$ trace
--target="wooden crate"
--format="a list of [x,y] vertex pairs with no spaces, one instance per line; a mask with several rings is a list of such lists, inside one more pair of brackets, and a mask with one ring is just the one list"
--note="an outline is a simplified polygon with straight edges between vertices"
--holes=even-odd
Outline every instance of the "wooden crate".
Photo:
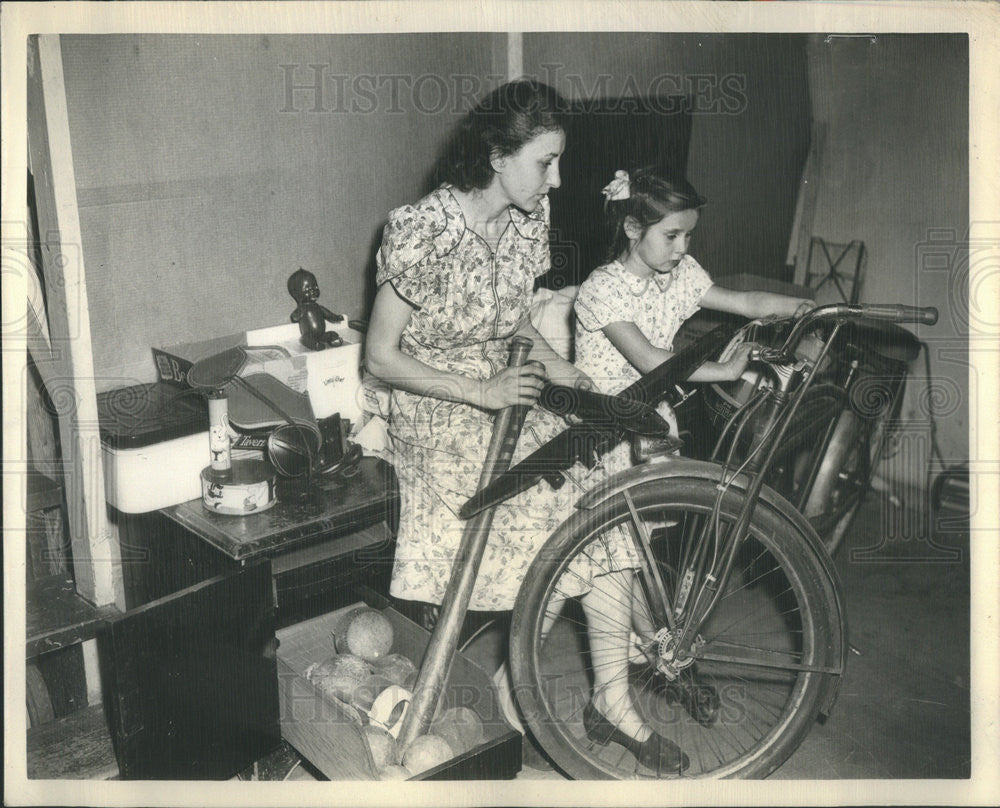
[[[430,634],[391,607],[381,597],[375,596],[347,607],[279,630],[276,635],[279,641],[277,653],[281,727],[282,735],[308,761],[331,780],[376,780],[378,776],[357,715],[349,707],[319,690],[303,676],[308,665],[329,657],[335,650],[331,632],[337,631],[347,613],[360,606],[370,605],[381,610],[394,628],[394,641],[391,652],[404,654],[418,664],[422,660]],[[443,707],[465,706],[474,709],[483,721],[485,741],[445,763],[411,778],[416,780],[433,779],[452,780],[511,779],[521,768],[521,736],[507,724],[500,711],[490,677],[478,666],[458,653],[453,663],[443,699]]]

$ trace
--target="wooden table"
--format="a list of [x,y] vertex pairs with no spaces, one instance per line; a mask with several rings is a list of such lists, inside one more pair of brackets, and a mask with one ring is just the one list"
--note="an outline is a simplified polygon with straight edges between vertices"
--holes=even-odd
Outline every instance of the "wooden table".
[[[278,742],[278,706],[273,654],[252,682],[261,691],[242,704],[238,699],[209,723],[229,738],[229,727],[245,733],[243,746],[227,739],[197,771],[190,769],[190,752],[179,753],[171,744],[175,723],[201,727],[205,711],[217,710],[211,684],[221,693],[247,687],[245,646],[273,642],[274,630],[355,602],[359,586],[386,591],[392,558],[399,499],[394,470],[383,460],[363,457],[355,475],[319,481],[307,502],[286,498],[267,511],[242,517],[222,516],[204,508],[200,498],[150,514],[118,515],[129,610],[89,608],[75,593],[70,577],[57,575],[35,583],[44,597],[28,602],[28,658],[98,635],[102,642],[102,663],[114,705],[128,696],[130,709],[111,713],[110,728],[102,705],[94,705],[30,729],[27,740],[29,776],[60,779],[116,776],[121,760],[123,777],[215,775],[233,769],[246,754],[263,754]],[[206,677],[203,661],[206,647],[213,651],[212,677]],[[51,612],[60,612],[59,628],[52,628]],[[153,675],[168,668],[181,679]],[[120,760],[116,762],[112,737],[118,737]],[[216,683],[222,669],[229,670],[230,676]],[[162,690],[149,690],[158,681]]]
[[814,299],[815,290],[807,286],[786,282],[747,273],[719,277],[714,280],[715,284],[722,287],[738,291],[763,291],[803,298]]
[[236,561],[241,562],[264,555],[278,556],[300,549],[319,539],[327,540],[356,533],[360,529],[385,520],[394,513],[399,501],[392,469],[385,461],[372,457],[361,459],[356,475],[349,477],[335,477],[329,481],[318,480],[313,489],[314,496],[311,502],[284,501],[280,495],[277,505],[263,512],[237,517],[224,515],[208,510],[199,499],[162,509],[163,514]]
[[176,573],[175,588],[192,585],[193,579],[223,572],[264,556],[272,560],[279,627],[335,607],[349,595],[345,591],[360,583],[376,589],[385,589],[391,564],[399,500],[394,470],[383,459],[364,457],[353,476],[318,481],[311,490],[312,496],[305,503],[283,495],[279,484],[279,503],[266,511],[245,516],[227,516],[208,511],[199,499],[162,509],[158,514],[184,535],[174,537],[177,548],[174,559],[163,562]]

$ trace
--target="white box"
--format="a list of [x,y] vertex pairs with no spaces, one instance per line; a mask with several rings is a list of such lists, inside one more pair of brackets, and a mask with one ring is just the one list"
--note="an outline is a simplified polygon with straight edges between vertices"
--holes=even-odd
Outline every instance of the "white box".
[[102,444],[102,455],[105,480],[105,498],[109,504],[124,513],[145,513],[201,497],[200,471],[210,463],[209,436],[206,423],[205,431],[136,448],[115,448]]
[[[347,327],[345,323],[328,324],[328,329],[336,331],[345,343],[341,346],[313,352],[299,343],[299,326],[290,324],[247,331],[246,336],[247,347],[278,346],[288,351],[294,360],[304,356],[306,364],[306,387],[315,416],[320,420],[338,412],[342,418],[356,422],[363,413],[363,398],[360,369],[362,333]],[[279,359],[262,364],[265,371],[271,372],[273,363],[289,362]],[[276,365],[273,375],[283,377]]]

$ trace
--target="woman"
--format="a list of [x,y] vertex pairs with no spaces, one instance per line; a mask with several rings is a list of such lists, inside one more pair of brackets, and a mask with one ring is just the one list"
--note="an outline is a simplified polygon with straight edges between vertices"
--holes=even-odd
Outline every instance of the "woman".
[[[401,515],[390,594],[398,598],[441,603],[465,523],[457,517],[457,510],[476,490],[491,433],[494,412],[507,406],[534,404],[545,380],[571,385],[590,385],[590,379],[554,352],[528,320],[534,280],[549,269],[547,192],[560,184],[558,162],[565,146],[566,103],[551,87],[526,79],[501,86],[470,112],[438,168],[441,186],[417,203],[391,212],[378,257],[377,292],[367,334],[366,363],[368,370],[393,386],[388,427],[401,494]],[[619,601],[609,591],[608,575],[578,575],[580,585],[566,595],[583,595],[596,677],[589,727],[633,749],[642,762],[665,768],[683,766],[684,756],[668,741],[654,734],[634,710],[627,689],[627,637],[608,639],[607,616]],[[470,607],[481,610],[510,610],[531,560],[554,529],[569,515],[579,487],[569,484],[557,490],[543,482],[498,507]],[[514,463],[564,428],[563,421],[535,407],[527,415]],[[528,363],[518,368],[506,367],[510,338],[523,334],[534,342]]]

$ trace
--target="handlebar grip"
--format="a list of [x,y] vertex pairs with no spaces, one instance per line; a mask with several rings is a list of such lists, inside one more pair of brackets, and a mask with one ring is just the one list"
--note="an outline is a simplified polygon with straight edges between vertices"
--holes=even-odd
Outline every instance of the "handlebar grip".
[[918,323],[928,325],[935,325],[938,320],[938,309],[934,307],[918,307],[899,304],[861,304],[861,315],[868,318],[900,323]]
[[524,365],[533,346],[533,341],[529,338],[521,336],[515,336],[511,341],[509,348],[509,358],[508,365],[511,367],[516,367]]

